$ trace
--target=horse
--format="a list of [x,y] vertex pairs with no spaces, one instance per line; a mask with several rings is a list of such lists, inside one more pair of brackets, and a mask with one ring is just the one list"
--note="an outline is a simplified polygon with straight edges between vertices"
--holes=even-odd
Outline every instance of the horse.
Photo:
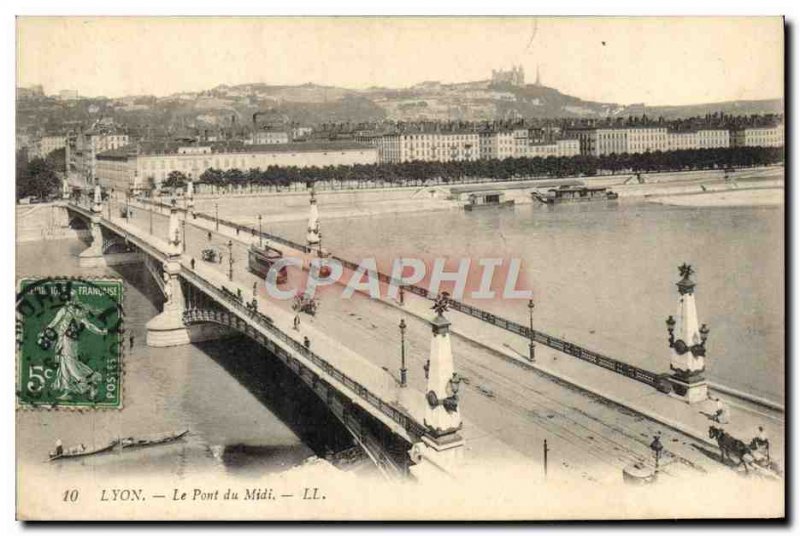
[[721,428],[710,426],[709,431],[709,438],[716,439],[718,445],[720,449],[720,458],[722,463],[726,463],[726,457],[731,463],[735,463],[732,455],[738,457],[739,461],[734,467],[744,466],[745,472],[749,474],[748,463],[753,460],[752,454],[750,448],[742,441],[730,435]]

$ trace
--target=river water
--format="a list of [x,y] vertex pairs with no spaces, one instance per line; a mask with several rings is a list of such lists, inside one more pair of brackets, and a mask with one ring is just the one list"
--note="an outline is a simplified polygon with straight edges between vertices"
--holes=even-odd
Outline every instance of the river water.
[[[784,394],[784,207],[675,207],[637,201],[615,203],[590,203],[558,206],[520,205],[510,209],[458,210],[408,214],[388,214],[355,219],[325,219],[325,204],[319,202],[325,246],[339,255],[354,261],[367,256],[385,260],[405,256],[479,259],[483,257],[521,258],[523,267],[521,280],[535,292],[535,328],[657,372],[668,372],[669,356],[665,318],[677,311],[677,267],[686,261],[696,269],[696,299],[700,321],[709,325],[707,372],[712,381],[783,402]],[[468,295],[465,301],[527,325],[528,319],[526,300],[470,300]],[[304,242],[305,222],[272,223],[263,230]],[[245,214],[240,203],[236,213],[244,221],[252,221],[254,214]]]
[[185,429],[191,430],[187,438],[174,444],[150,449],[76,459],[53,465],[53,470],[60,472],[85,472],[84,466],[91,466],[93,472],[125,473],[187,476],[218,471],[254,478],[298,465],[309,457],[348,446],[351,440],[320,401],[285,369],[281,362],[247,339],[237,338],[167,349],[150,348],[145,345],[145,323],[159,312],[158,291],[143,265],[88,270],[77,267],[77,254],[87,246],[76,239],[22,244],[17,248],[17,274],[22,276],[71,275],[77,276],[108,275],[124,278],[125,284],[125,328],[135,335],[134,349],[125,356],[125,372],[122,410],[75,412],[21,411],[17,413],[17,450],[20,463],[42,463],[58,437],[68,446],[84,443],[88,446],[104,444],[116,437],[141,436]]

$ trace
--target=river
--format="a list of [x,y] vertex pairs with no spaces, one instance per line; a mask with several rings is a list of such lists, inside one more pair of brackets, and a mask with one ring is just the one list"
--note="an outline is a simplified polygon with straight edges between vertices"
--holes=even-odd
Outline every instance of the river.
[[[354,219],[325,219],[325,203],[319,202],[325,246],[340,256],[356,261],[366,256],[387,260],[401,256],[446,257],[450,258],[515,257],[522,259],[522,278],[534,292],[536,304],[534,323],[536,328],[655,371],[668,371],[669,359],[665,318],[677,310],[677,267],[686,261],[696,269],[698,317],[712,329],[708,343],[707,370],[712,381],[782,402],[784,398],[784,207],[679,207],[636,201],[613,203],[591,203],[559,206],[521,205],[508,209],[489,209],[470,212],[458,210],[408,214],[387,214]],[[527,325],[528,317],[526,301],[476,301],[464,300]],[[272,223],[263,230],[304,242],[305,222]],[[249,223],[255,218],[237,204],[236,217]],[[226,206],[226,217],[233,216],[233,206]]]

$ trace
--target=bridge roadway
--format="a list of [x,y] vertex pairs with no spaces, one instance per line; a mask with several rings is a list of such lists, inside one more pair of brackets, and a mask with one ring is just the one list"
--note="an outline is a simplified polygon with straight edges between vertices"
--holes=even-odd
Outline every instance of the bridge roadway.
[[[466,379],[461,398],[467,453],[470,458],[510,457],[521,455],[532,467],[541,468],[543,439],[549,443],[549,475],[559,474],[599,481],[619,481],[621,468],[635,462],[652,465],[652,454],[649,445],[654,435],[660,432],[667,452],[661,458],[662,475],[675,477],[717,470],[721,466],[706,454],[693,447],[694,439],[636,413],[623,410],[599,398],[533,371],[526,371],[511,363],[490,355],[487,349],[454,335],[453,348],[457,369]],[[350,300],[340,298],[339,288],[322,293],[321,306],[315,318],[303,314],[298,338],[308,334],[312,349],[326,345],[370,361],[369,365],[353,358],[356,368],[377,375],[379,369],[397,379],[400,359],[398,323],[401,316],[407,321],[406,352],[409,388],[397,390],[397,403],[415,413],[414,404],[420,400],[425,384],[423,365],[427,359],[430,340],[430,328],[427,323],[388,304],[357,294]],[[263,281],[247,270],[247,248],[256,238],[221,226],[218,233],[213,223],[199,219],[187,221],[184,266],[194,257],[199,272],[213,272],[227,280],[229,239],[233,244],[233,277],[246,299],[250,299],[254,282],[257,287],[260,308],[288,327],[292,318],[291,303],[272,299],[267,302]],[[168,215],[136,205],[129,223],[149,232],[151,214],[154,235],[164,240],[167,234]],[[225,255],[221,264],[201,262],[201,251],[210,245],[219,248]],[[289,269],[289,282],[297,287],[305,276],[299,269]],[[112,215],[120,213],[116,205],[111,210]],[[281,246],[287,255],[294,253]]]

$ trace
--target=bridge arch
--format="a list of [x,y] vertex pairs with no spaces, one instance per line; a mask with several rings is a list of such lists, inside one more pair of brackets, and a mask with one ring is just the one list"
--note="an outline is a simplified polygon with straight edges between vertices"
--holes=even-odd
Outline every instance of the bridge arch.
[[134,247],[126,238],[119,236],[111,236],[103,241],[102,250],[103,254],[112,253],[126,253],[135,251]]
[[[297,360],[288,355],[276,344],[237,315],[220,309],[208,303],[198,307],[187,307],[183,314],[183,321],[188,326],[192,325],[213,324],[224,326],[246,336],[266,349],[281,361],[320,398],[326,403],[331,411],[386,478],[396,478],[407,474],[409,459],[407,453],[411,445],[393,435],[389,430],[369,419],[368,415],[357,405],[337,394],[336,390],[323,379],[305,367]],[[253,316],[257,315],[271,323],[271,319],[255,311]],[[297,342],[287,338],[285,342],[290,342],[302,348]]]
[[70,211],[68,219],[68,228],[75,230],[85,230],[89,229],[89,224],[87,220],[71,212]]

